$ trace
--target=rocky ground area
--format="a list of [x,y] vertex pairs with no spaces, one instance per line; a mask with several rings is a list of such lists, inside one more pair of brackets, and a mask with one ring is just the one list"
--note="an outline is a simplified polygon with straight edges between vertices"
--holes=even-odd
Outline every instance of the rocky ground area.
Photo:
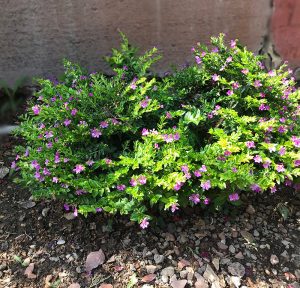
[[17,186],[7,172],[12,155],[12,147],[16,141],[8,137],[3,139],[0,150],[0,287],[36,287],[40,288],[119,287],[171,287],[175,288],[192,287],[200,288],[211,287],[255,287],[259,288],[270,287],[282,287],[295,288],[300,287],[300,207],[294,191],[283,189],[276,194],[254,195],[241,208],[220,213],[187,210],[174,215],[161,218],[157,225],[152,225],[148,230],[142,230],[135,224],[123,217],[108,217],[102,214],[92,215],[87,218],[79,217],[63,212],[62,203],[42,201],[38,202],[30,198],[29,192]]

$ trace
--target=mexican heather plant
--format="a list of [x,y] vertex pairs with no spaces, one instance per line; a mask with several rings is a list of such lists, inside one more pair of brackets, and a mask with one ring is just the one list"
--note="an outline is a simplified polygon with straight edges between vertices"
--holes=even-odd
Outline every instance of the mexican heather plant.
[[61,83],[53,83],[48,80],[39,80],[41,88],[27,113],[23,116],[19,133],[25,140],[25,145],[17,147],[17,159],[11,166],[20,172],[19,181],[31,189],[36,198],[57,198],[63,200],[65,209],[84,214],[100,212],[127,214],[143,228],[147,227],[152,217],[148,209],[152,206],[173,212],[187,205],[213,205],[217,208],[227,202],[236,205],[240,202],[240,194],[268,192],[274,193],[280,184],[292,185],[299,175],[300,158],[299,115],[299,92],[293,87],[294,81],[286,67],[282,66],[278,70],[266,71],[260,56],[256,56],[233,39],[227,47],[221,34],[219,38],[211,38],[212,49],[199,44],[192,49],[195,64],[178,70],[159,80],[149,74],[148,69],[159,57],[155,48],[141,56],[137,56],[136,50],[129,45],[125,36],[120,50],[113,50],[113,56],[107,59],[114,71],[114,77],[107,77],[100,73],[87,74],[78,66],[65,61],[65,77]]

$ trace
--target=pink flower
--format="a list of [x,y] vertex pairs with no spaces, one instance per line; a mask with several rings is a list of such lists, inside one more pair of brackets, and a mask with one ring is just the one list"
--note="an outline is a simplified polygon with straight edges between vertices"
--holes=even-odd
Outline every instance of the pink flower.
[[210,180],[208,180],[202,183],[201,184],[202,189],[205,190],[209,190],[211,188],[211,184]]
[[261,82],[259,81],[261,80],[255,80],[254,83],[254,87],[256,87],[257,88],[262,86]]
[[260,155],[256,155],[253,159],[255,163],[261,163],[262,161],[262,157]]
[[136,77],[135,77],[130,85],[130,88],[133,90],[135,90],[137,87],[136,83],[137,79]]
[[98,138],[102,135],[101,131],[97,130],[99,129],[94,128],[91,130],[91,134],[92,138]]
[[231,151],[227,150],[224,151],[224,156],[229,156],[233,153]]
[[76,218],[78,215],[78,211],[76,207],[74,210],[74,213],[73,213]]
[[172,114],[171,116],[170,112],[166,112],[166,118],[168,119],[172,119]]
[[131,178],[129,182],[131,186],[134,186],[132,187],[137,186],[138,183],[137,182],[134,178]]
[[246,75],[247,74],[249,73],[249,70],[247,69],[242,69],[241,72]]
[[159,149],[159,144],[155,143],[154,146],[155,149]]
[[179,191],[183,185],[183,183],[181,182],[176,182],[176,183],[173,188],[175,191]]
[[213,53],[218,53],[219,51],[218,47],[213,47],[212,50]]
[[210,198],[206,197],[203,202],[206,206],[207,205],[210,203]]
[[265,169],[269,168],[269,167],[271,163],[271,161],[270,160],[266,160],[263,164],[263,166]]
[[85,167],[83,165],[79,164],[77,164],[73,170],[73,172],[75,172],[77,174],[82,173],[80,172],[84,171]]
[[64,122],[64,124],[66,127],[70,125],[71,124],[71,120],[70,119],[66,119]]
[[118,185],[117,186],[117,190],[122,191],[124,191],[126,189],[126,185],[122,184]]
[[189,169],[187,165],[183,165],[182,167],[181,165],[181,171],[185,173],[188,173]]
[[118,119],[113,118],[112,117],[111,121],[113,125],[117,125],[121,123],[117,120]]
[[143,229],[145,229],[149,226],[149,222],[147,218],[144,218],[140,223],[140,227]]
[[103,210],[103,209],[99,207],[95,209],[96,213],[102,212]]
[[271,192],[271,193],[275,193],[277,190],[276,186],[274,186],[270,188]]
[[230,96],[234,94],[235,93],[231,90],[229,90],[225,93],[229,96]]
[[296,167],[300,166],[300,160],[298,159],[294,161],[294,163],[295,167]]
[[232,201],[238,201],[239,200],[239,196],[238,193],[234,193],[229,195],[229,200]]
[[230,46],[231,48],[235,48],[236,46],[236,40],[231,40],[230,42]]
[[34,115],[38,115],[40,112],[40,107],[37,105],[36,105],[32,107],[32,112],[33,110]]
[[195,204],[201,203],[200,202],[199,194],[192,194],[189,196],[189,200],[193,202]]
[[240,86],[238,82],[234,82],[232,85],[233,89],[235,90],[239,88]]
[[176,210],[180,210],[179,209],[178,205],[179,206],[177,203],[173,203],[171,206],[171,211],[173,214]]
[[215,74],[213,75],[212,76],[212,80],[216,82],[219,80],[219,75]]
[[166,143],[169,143],[173,142],[174,139],[172,134],[168,135],[169,134],[165,134],[164,133],[163,138]]
[[74,116],[77,114],[78,110],[74,108],[73,110],[72,108],[71,115]]
[[52,138],[54,136],[52,131],[46,131],[44,137],[47,139]]
[[201,170],[196,170],[195,172],[194,170],[194,175],[197,177],[201,177],[202,175],[200,171]]
[[109,122],[103,121],[101,122],[100,123],[100,127],[103,128],[107,128],[109,124],[107,123]]
[[284,172],[285,170],[284,165],[282,164],[277,164],[276,167],[276,171],[279,172]]
[[245,143],[247,148],[252,149],[250,148],[255,148],[256,147],[254,141],[248,141]]
[[200,57],[199,56],[195,56],[195,60],[198,65],[201,64],[202,61]]
[[59,180],[58,177],[53,177],[52,180],[53,183],[58,183]]
[[143,176],[143,175],[138,178],[139,183],[143,185],[146,184],[147,180],[145,176]]
[[107,165],[108,165],[112,164],[112,160],[107,158],[104,159],[104,160]]
[[173,137],[174,137],[174,141],[175,139],[176,141],[180,139],[180,134],[179,133],[175,133]]
[[258,193],[262,191],[261,187],[257,184],[255,183],[251,185],[250,188],[251,190]]
[[232,57],[230,55],[226,60],[227,64],[228,63],[232,62]]
[[292,136],[291,139],[295,147],[300,148],[300,137]]
[[286,148],[284,147],[282,147],[280,148],[278,154],[279,152],[279,155],[283,156],[286,152]]
[[146,108],[148,106],[149,102],[150,101],[148,97],[147,97],[142,101],[141,100],[140,105],[142,108]]
[[202,51],[204,52],[201,52],[200,56],[201,54],[201,57],[204,57],[206,54],[206,52]]
[[205,165],[202,165],[200,169],[198,170],[201,172],[207,172],[207,169]]
[[274,70],[270,70],[268,73],[269,76],[272,77],[276,76],[276,72]]
[[95,162],[93,160],[89,160],[87,162],[86,160],[86,164],[89,166],[92,166]]
[[142,131],[142,136],[146,136],[149,135],[149,130],[145,128],[143,128]]

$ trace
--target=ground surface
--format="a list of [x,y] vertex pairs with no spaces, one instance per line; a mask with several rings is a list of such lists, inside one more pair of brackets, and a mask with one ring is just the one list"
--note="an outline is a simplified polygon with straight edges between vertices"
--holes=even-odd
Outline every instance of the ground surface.
[[[34,287],[43,288],[67,287],[71,284],[79,283],[69,287],[172,287],[176,288],[189,287],[260,287],[299,287],[300,267],[300,221],[299,202],[292,191],[281,191],[274,195],[254,196],[248,203],[233,214],[204,214],[200,210],[193,213],[188,210],[171,218],[162,219],[160,227],[156,225],[142,232],[138,226],[121,217],[109,218],[103,215],[90,216],[86,219],[80,217],[70,220],[66,219],[69,215],[63,211],[61,202],[34,202],[29,200],[30,193],[12,183],[12,179],[7,176],[0,181],[0,287]],[[84,265],[88,254],[99,249],[103,251],[106,257],[104,264],[97,267],[89,276],[85,271]],[[2,140],[0,151],[0,165],[8,167],[12,154],[13,141],[8,137]],[[279,204],[289,201],[290,217],[285,222],[275,208]],[[29,278],[23,274],[29,263],[34,263],[33,278]]]

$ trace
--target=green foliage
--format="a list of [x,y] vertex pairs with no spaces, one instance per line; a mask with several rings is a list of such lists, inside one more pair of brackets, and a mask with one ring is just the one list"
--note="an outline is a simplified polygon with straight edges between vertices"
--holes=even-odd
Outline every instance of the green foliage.
[[18,161],[12,165],[20,170],[19,181],[31,189],[36,198],[56,198],[65,201],[65,208],[85,215],[99,211],[114,213],[129,214],[132,220],[139,222],[142,228],[147,227],[151,218],[149,211],[153,207],[174,212],[181,207],[198,204],[204,207],[212,203],[217,209],[227,204],[240,205],[239,195],[248,191],[260,192],[267,191],[275,192],[280,183],[291,185],[292,181],[299,176],[300,155],[299,122],[299,91],[293,87],[294,81],[284,65],[277,70],[265,71],[261,58],[233,41],[227,47],[222,36],[211,40],[213,49],[200,45],[193,51],[196,63],[174,72],[160,80],[149,74],[149,68],[159,57],[155,48],[139,57],[135,48],[130,46],[126,37],[122,34],[123,42],[120,50],[114,49],[111,57],[107,58],[115,74],[112,78],[98,72],[88,75],[78,66],[66,61],[63,81],[55,84],[45,78],[38,81],[42,89],[36,93],[37,100],[32,100],[32,110],[22,116],[22,123],[18,132],[25,140],[26,145],[17,147]]

